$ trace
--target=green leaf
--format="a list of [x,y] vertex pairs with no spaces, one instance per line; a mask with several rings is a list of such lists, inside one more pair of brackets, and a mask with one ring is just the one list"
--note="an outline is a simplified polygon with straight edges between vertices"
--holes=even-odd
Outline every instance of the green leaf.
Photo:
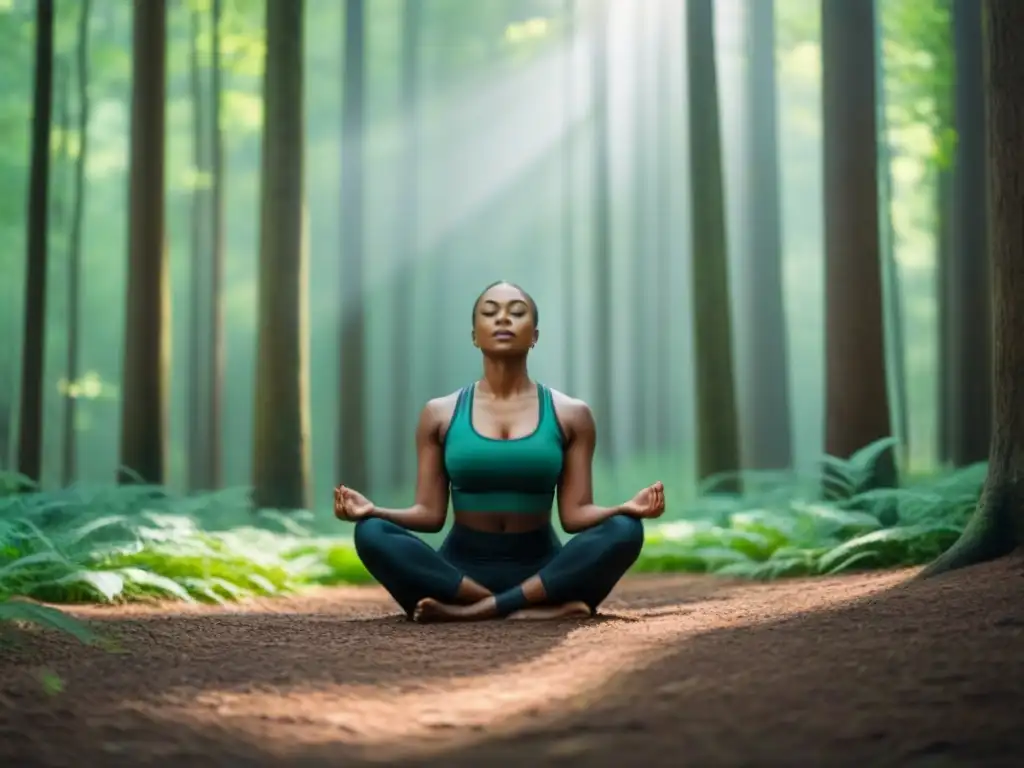
[[61,611],[52,607],[19,601],[2,601],[0,605],[0,621],[21,621],[35,624],[60,631],[74,637],[85,644],[97,644],[101,639],[83,623]]

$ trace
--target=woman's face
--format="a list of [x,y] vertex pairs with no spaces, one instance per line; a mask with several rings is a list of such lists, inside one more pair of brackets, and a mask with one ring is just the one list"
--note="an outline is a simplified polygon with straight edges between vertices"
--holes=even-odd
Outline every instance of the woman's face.
[[474,315],[473,334],[473,343],[487,355],[512,357],[526,354],[539,337],[530,304],[520,290],[511,285],[500,284],[491,287],[479,298]]

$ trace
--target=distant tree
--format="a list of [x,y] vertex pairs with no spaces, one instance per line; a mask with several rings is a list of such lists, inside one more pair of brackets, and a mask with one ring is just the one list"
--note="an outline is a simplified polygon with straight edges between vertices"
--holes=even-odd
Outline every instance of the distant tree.
[[66,326],[67,340],[65,370],[68,387],[63,403],[62,480],[66,486],[73,481],[77,472],[76,395],[73,386],[79,375],[79,328],[81,312],[82,235],[85,207],[85,174],[89,151],[88,129],[91,112],[89,93],[90,67],[89,27],[92,10],[92,0],[82,0],[79,10],[76,47],[78,96],[77,131],[79,145],[74,167],[71,219],[68,233],[66,293]]
[[779,147],[777,136],[777,89],[775,55],[775,0],[747,0],[747,29],[748,49],[746,94],[748,99],[749,119],[745,133],[749,163],[750,248],[744,267],[749,305],[746,315],[750,326],[747,330],[745,356],[749,362],[747,415],[749,420],[745,430],[744,464],[754,469],[786,469],[792,465],[791,412],[789,385],[789,363],[783,281],[780,209]]
[[978,507],[959,540],[922,572],[926,577],[1000,557],[1024,545],[1024,401],[1024,313],[1021,298],[1024,294],[1024,233],[1019,222],[1024,205],[1024,156],[1020,151],[1020,138],[1024,133],[1024,56],[1024,5],[1014,0],[985,0],[983,12],[986,19],[983,50],[984,59],[990,213],[991,282],[993,315],[994,384],[992,435],[987,478]]
[[43,412],[43,385],[47,280],[47,259],[49,184],[54,31],[54,0],[36,0],[36,19],[35,66],[27,219],[27,270],[22,355],[18,460],[19,472],[34,482],[41,480]]
[[366,323],[363,277],[364,243],[364,149],[365,117],[365,0],[346,0],[344,66],[342,82],[343,96],[341,211],[342,230],[340,255],[342,267],[340,338],[340,415],[337,440],[337,476],[340,482],[362,489],[368,489],[369,478],[365,414],[367,406],[365,390],[366,366],[365,345]]
[[594,389],[593,410],[602,430],[597,448],[598,456],[609,457],[614,444],[612,405],[611,314],[603,306],[612,298],[611,279],[611,233],[610,228],[611,206],[610,154],[608,98],[608,0],[595,0],[590,6],[592,17],[592,108],[594,128],[594,177],[593,218],[595,230],[593,236],[593,296],[598,308],[594,316],[593,385]]
[[[703,480],[719,473],[736,471],[740,466],[728,271],[723,174],[714,32],[714,0],[688,0],[686,7],[686,26],[687,74],[689,86],[689,142],[692,213],[692,271],[697,413],[697,477]],[[720,490],[740,490],[737,480],[720,484]]]
[[128,211],[129,247],[121,425],[121,482],[133,482],[139,478],[146,483],[161,484],[165,482],[167,433],[168,381],[170,351],[169,288],[164,206],[165,195],[166,0],[135,0],[133,8],[133,61]]
[[[391,483],[397,487],[408,478],[409,456],[413,445],[412,434],[406,427],[412,423],[415,391],[412,376],[412,330],[414,323],[414,278],[417,259],[419,165],[420,159],[419,93],[421,6],[420,0],[404,0],[402,8],[401,78],[402,150],[398,166],[399,196],[396,214],[398,231],[397,264],[395,272],[395,296],[394,337],[392,343],[392,421],[394,425],[393,450],[391,458]],[[343,365],[343,377],[348,373]]]
[[225,328],[223,298],[223,281],[225,256],[224,189],[225,184],[224,153],[224,133],[221,114],[222,78],[224,66],[221,42],[221,27],[223,16],[223,0],[212,0],[211,9],[212,41],[210,121],[211,211],[210,285],[209,289],[210,325],[207,366],[207,389],[209,421],[207,425],[207,455],[208,459],[207,480],[211,488],[220,488],[223,481],[223,432],[222,428],[225,356]]
[[948,397],[946,416],[948,446],[945,457],[957,467],[987,459],[991,439],[992,383],[991,299],[989,286],[988,189],[985,141],[985,110],[982,7],[976,0],[953,0],[952,26],[955,45],[954,120],[957,135],[952,172],[952,205],[947,209],[951,222],[951,246],[947,252],[945,291],[947,305],[946,344],[948,364],[945,372]]
[[[632,96],[632,126],[631,147],[632,155],[631,194],[632,200],[630,269],[633,295],[638,297],[651,293],[657,233],[653,225],[655,212],[649,186],[652,175],[651,155],[658,150],[649,141],[647,130],[652,118],[650,84],[646,63],[649,52],[648,45],[636,44],[633,51]],[[636,390],[630,402],[633,449],[642,452],[651,448],[651,435],[647,418],[651,402],[642,389],[646,384],[648,377],[635,377]],[[655,301],[639,302],[629,319],[631,336],[631,353],[638,362],[646,357],[651,345],[651,310]],[[636,39],[643,39],[646,33],[645,25],[653,8],[650,3],[636,3],[632,6]]]
[[563,189],[562,206],[562,273],[563,349],[562,354],[565,367],[564,386],[569,393],[576,392],[575,361],[576,335],[574,331],[576,306],[575,292],[576,270],[574,255],[575,248],[573,202],[575,194],[573,154],[575,145],[574,138],[575,97],[574,78],[577,18],[577,0],[563,0],[565,59],[562,81],[563,95],[562,99],[565,106],[564,129],[561,151]]
[[267,0],[266,23],[266,59],[263,79],[264,121],[261,167],[258,317],[253,473],[254,503],[259,508],[292,509],[308,508],[310,496],[309,413],[307,294],[308,260],[304,227],[304,109],[303,84],[304,0]]
[[[875,1],[851,3],[841,0],[822,0],[821,25],[825,212],[826,414],[826,452],[837,457],[848,457],[864,446],[891,435],[886,369],[878,199],[878,149],[876,116]],[[895,453],[887,449],[877,463],[872,486],[890,486],[896,482]]]
[[194,7],[190,12],[189,52],[190,97],[192,116],[192,157],[196,180],[192,193],[190,261],[188,352],[187,484],[190,491],[210,490],[208,474],[209,460],[208,426],[210,422],[204,372],[204,348],[208,339],[208,329],[203,321],[207,307],[206,294],[208,284],[205,278],[210,255],[210,198],[208,185],[210,174],[210,141],[206,116],[207,98],[203,80],[204,68],[200,59],[203,13]]

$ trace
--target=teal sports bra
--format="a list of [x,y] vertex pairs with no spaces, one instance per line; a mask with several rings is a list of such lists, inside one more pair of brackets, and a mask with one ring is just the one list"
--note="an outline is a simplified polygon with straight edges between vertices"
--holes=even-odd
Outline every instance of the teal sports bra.
[[450,482],[452,505],[455,511],[522,513],[532,514],[550,512],[563,467],[565,438],[556,415],[550,390],[538,382],[539,417],[537,428],[530,434],[519,438],[503,439],[486,437],[478,433],[472,423],[475,383],[464,388],[459,393],[455,410],[444,438],[444,466]]

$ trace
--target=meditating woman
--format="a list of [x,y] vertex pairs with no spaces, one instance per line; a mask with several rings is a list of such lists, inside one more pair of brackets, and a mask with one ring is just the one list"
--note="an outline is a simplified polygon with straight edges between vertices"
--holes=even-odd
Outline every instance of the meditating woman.
[[[483,352],[483,379],[451,394],[427,402],[416,429],[418,472],[414,505],[404,509],[379,508],[357,490],[341,485],[335,488],[335,515],[355,524],[354,547],[366,568],[414,621],[426,622],[509,618],[536,619],[592,615],[640,553],[644,537],[642,519],[659,517],[664,509],[664,486],[658,481],[619,506],[604,507],[593,504],[591,472],[597,432],[588,404],[530,380],[526,357],[538,338],[538,312],[534,300],[518,286],[501,281],[486,288],[473,307],[473,343]],[[444,527],[450,490],[455,523],[438,551],[410,531],[436,532]],[[566,532],[575,535],[563,547],[552,526],[551,510],[556,491],[560,521]]]

